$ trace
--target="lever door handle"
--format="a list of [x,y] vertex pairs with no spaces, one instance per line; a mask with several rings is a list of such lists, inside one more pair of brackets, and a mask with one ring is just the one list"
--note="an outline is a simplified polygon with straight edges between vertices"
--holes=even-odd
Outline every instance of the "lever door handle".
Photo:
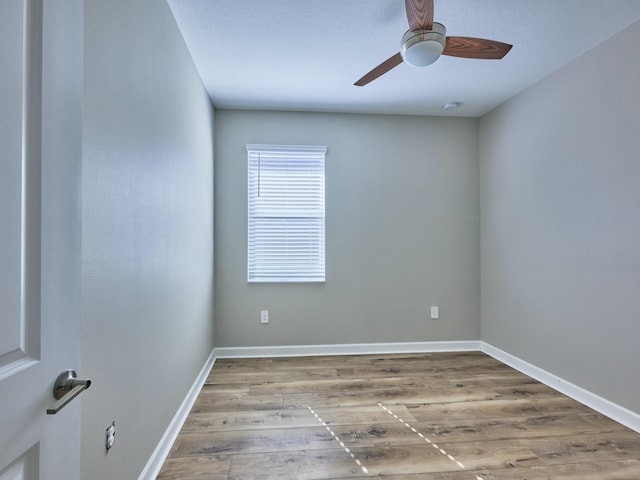
[[73,370],[66,370],[57,377],[53,390],[53,396],[59,401],[51,408],[47,409],[46,413],[52,415],[57,413],[75,398],[83,391],[89,388],[91,384],[91,380],[81,380],[77,378],[77,373]]

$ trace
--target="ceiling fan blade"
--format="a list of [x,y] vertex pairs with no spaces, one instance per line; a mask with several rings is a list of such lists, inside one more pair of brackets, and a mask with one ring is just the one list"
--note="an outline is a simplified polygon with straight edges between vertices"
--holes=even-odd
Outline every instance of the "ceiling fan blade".
[[464,37],[452,36],[446,38],[446,44],[442,54],[445,55],[465,58],[480,59],[501,59],[510,51],[512,45],[496,41],[471,37]]
[[367,84],[381,76],[397,66],[404,61],[403,60],[401,55],[402,54],[398,53],[391,57],[376,67],[353,84],[359,86],[363,86]]
[[411,31],[418,30],[429,30],[433,28],[434,6],[434,0],[405,0],[405,5],[407,17]]

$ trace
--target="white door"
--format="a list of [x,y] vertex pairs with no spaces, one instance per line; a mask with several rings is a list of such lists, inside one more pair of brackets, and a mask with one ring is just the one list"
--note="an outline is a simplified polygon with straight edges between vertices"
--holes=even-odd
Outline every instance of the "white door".
[[82,91],[82,30],[83,16],[81,0],[0,0],[0,480],[38,479],[79,480],[79,439],[80,401],[85,392],[56,415],[47,415],[45,411],[56,403],[51,392],[55,379],[64,369],[76,369],[82,378],[79,362],[80,296],[80,203]]

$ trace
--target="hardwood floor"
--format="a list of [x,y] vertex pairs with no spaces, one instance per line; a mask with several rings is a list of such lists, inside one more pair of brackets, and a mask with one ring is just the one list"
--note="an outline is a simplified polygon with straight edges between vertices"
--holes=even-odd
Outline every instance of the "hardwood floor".
[[640,435],[484,354],[472,353],[450,353],[217,360],[160,474],[158,479],[230,480],[285,479],[298,480],[379,478],[385,480],[640,480]]

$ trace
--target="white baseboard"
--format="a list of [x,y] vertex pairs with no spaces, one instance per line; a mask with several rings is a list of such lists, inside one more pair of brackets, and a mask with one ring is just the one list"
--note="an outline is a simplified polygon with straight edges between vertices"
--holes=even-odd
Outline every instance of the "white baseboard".
[[633,430],[640,433],[640,414],[631,411],[600,396],[544,370],[487,343],[481,341],[481,350],[496,359],[570,397]]
[[138,479],[139,480],[155,480],[159,473],[187,417],[197,398],[199,393],[207,378],[209,373],[215,362],[216,357],[215,350],[213,350],[199,373],[162,437],[159,442]]
[[239,347],[231,347],[215,348],[216,358],[253,358],[309,356],[375,354],[412,353],[435,352],[480,351],[481,341],[438,341],[436,342],[409,342],[387,343],[346,344],[324,345],[273,346]]

